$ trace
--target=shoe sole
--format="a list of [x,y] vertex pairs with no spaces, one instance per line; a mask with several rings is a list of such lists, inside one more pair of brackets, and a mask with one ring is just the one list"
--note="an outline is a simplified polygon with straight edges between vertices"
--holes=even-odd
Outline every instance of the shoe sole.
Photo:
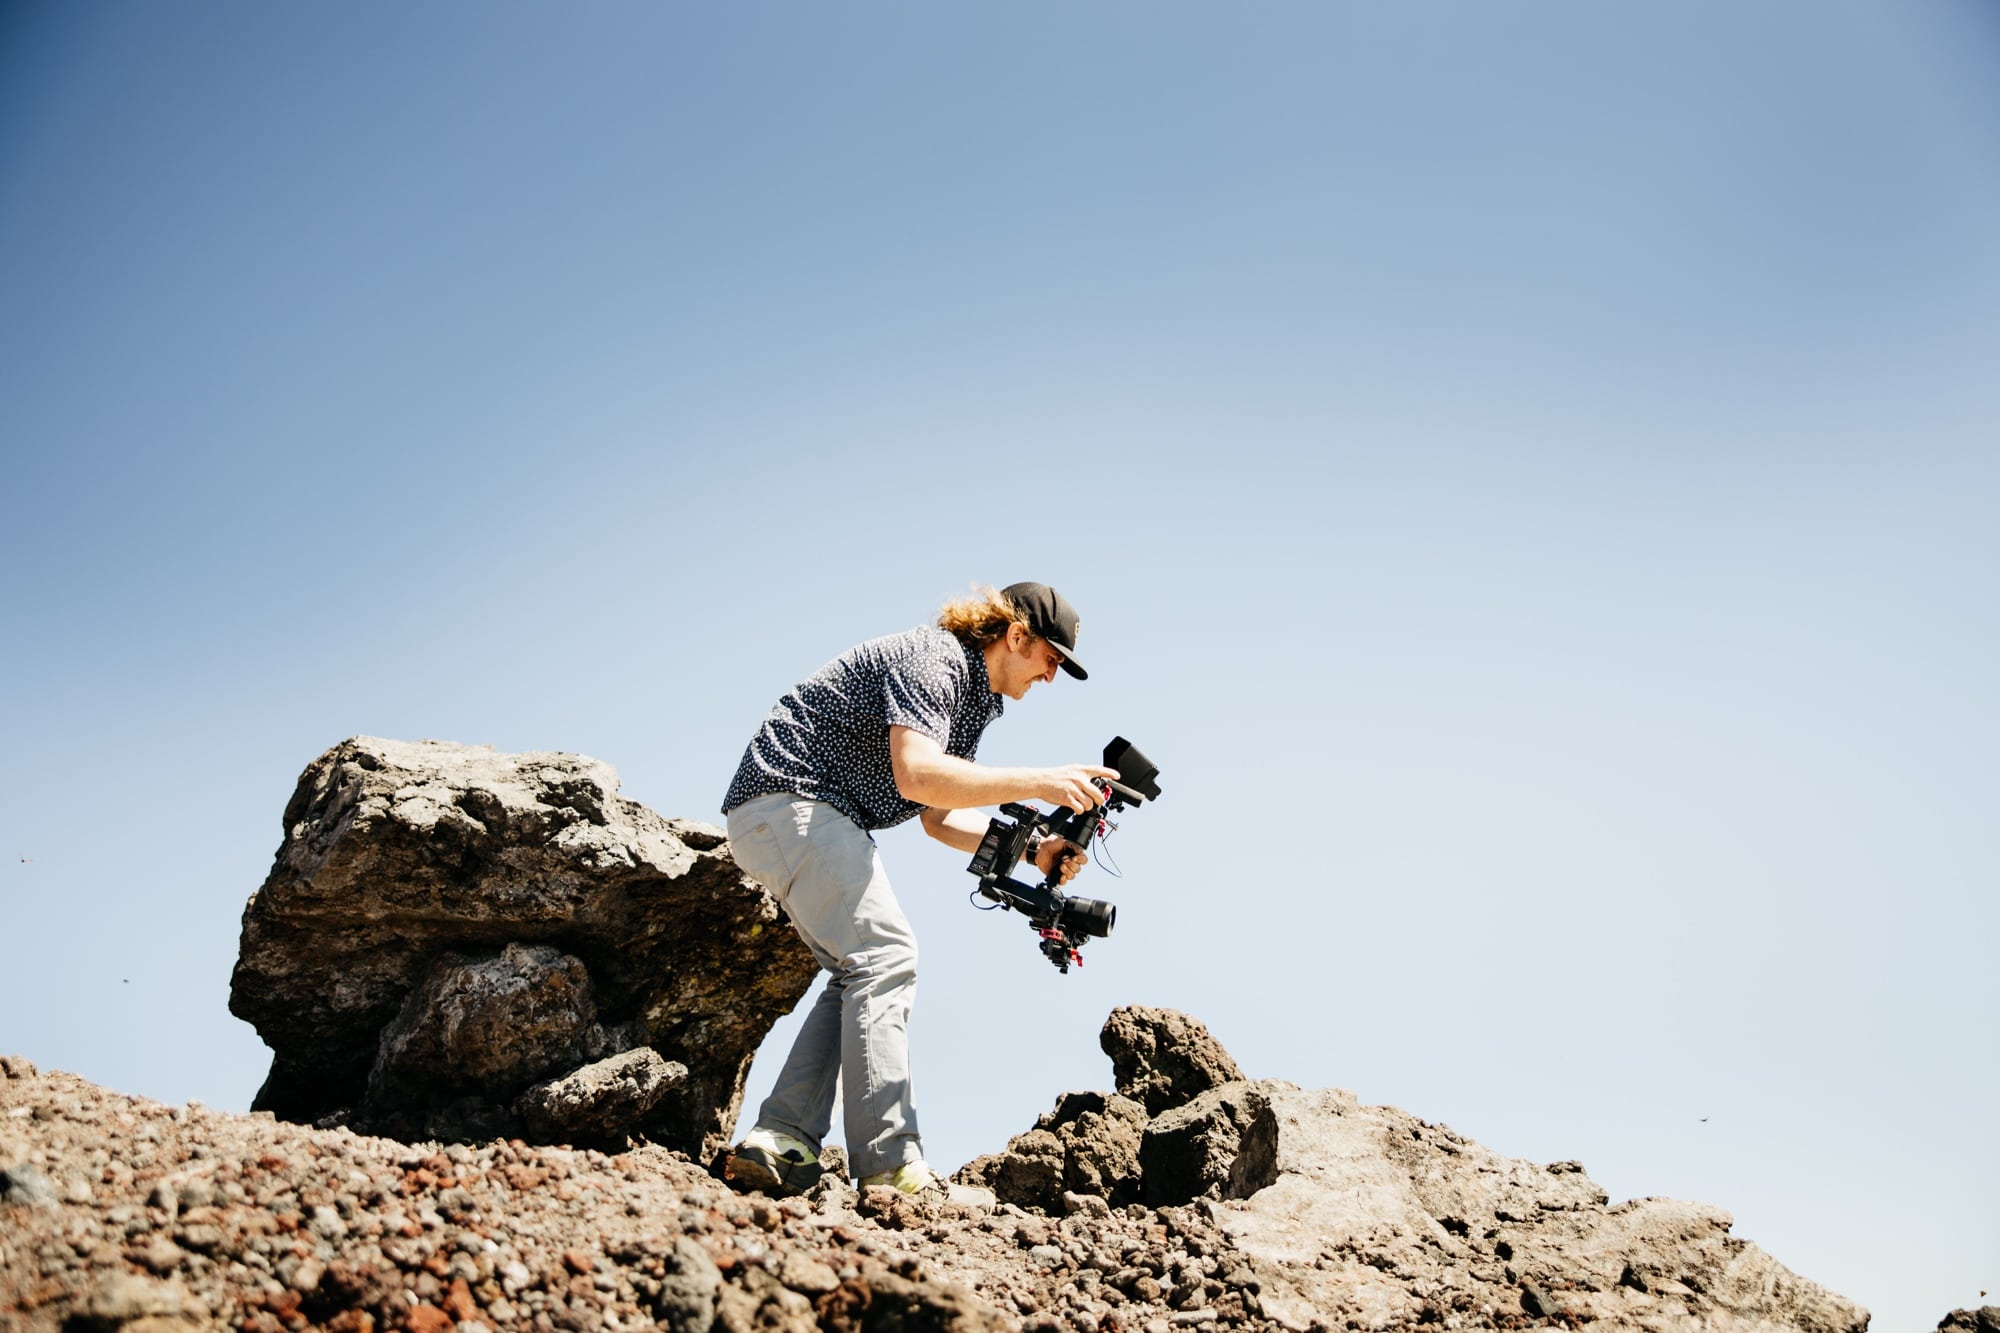
[[746,1146],[731,1154],[725,1163],[724,1178],[737,1187],[782,1197],[802,1193],[818,1181],[824,1170],[820,1164],[794,1162],[759,1148]]

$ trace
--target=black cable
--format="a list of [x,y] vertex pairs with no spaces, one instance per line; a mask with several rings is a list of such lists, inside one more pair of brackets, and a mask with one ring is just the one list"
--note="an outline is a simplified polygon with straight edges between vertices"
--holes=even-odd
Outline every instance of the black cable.
[[1108,845],[1110,834],[1116,831],[1118,826],[1107,821],[1101,821],[1101,829],[1097,842],[1099,852],[1098,863],[1111,878],[1122,879],[1122,871],[1108,855]]

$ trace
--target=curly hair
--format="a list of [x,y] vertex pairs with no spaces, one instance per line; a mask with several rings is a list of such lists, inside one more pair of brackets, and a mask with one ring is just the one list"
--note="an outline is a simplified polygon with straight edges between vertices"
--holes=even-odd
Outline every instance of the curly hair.
[[936,624],[968,645],[982,648],[1004,636],[1012,624],[1027,626],[1027,621],[1003,593],[992,587],[974,586],[972,596],[956,599],[946,604],[939,613]]

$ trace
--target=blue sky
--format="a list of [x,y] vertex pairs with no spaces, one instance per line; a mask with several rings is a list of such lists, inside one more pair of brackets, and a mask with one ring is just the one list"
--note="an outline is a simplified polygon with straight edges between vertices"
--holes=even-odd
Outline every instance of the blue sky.
[[1354,1089],[1537,1161],[1579,1157],[1615,1197],[1674,1194],[1732,1208],[1742,1235],[1906,1329],[1999,1287],[1995,925],[2000,529],[2000,22],[1989,5],[1075,5],[10,5],[0,17],[0,923],[0,1047],[134,1093],[245,1107],[267,1065],[262,1044],[224,1008],[240,907],[268,869],[290,785],[314,755],[352,733],[585,752],[618,766],[629,794],[667,813],[710,818],[748,733],[777,692],[853,641],[914,625],[972,582],[1051,581],[1082,608],[1092,681],[1041,687],[988,735],[996,763],[1084,760],[1121,731],[1161,762],[1166,796],[1117,835],[1119,930],[1059,979],[1017,923],[972,913],[961,859],[903,828],[882,842],[926,952],[914,1050],[928,1147],[943,1166],[998,1147],[1065,1089],[1109,1084],[1095,1032],[1116,1003],[1172,1004],[1207,1020],[1253,1074]]

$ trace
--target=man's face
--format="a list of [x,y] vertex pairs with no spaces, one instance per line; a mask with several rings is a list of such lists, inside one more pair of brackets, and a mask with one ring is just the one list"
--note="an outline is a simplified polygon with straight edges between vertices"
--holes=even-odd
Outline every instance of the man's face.
[[997,692],[1015,700],[1024,698],[1033,684],[1039,681],[1053,681],[1063,662],[1060,652],[1047,641],[1033,634],[1023,626],[1016,624],[1009,629],[992,682]]

